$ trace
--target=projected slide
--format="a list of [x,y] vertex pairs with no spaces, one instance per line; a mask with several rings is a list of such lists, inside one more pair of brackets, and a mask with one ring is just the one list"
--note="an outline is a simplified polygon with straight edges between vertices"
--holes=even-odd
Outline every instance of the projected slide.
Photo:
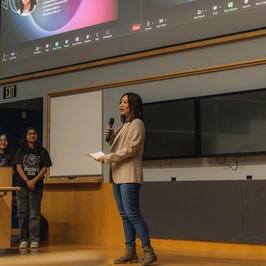
[[[17,43],[25,41],[32,40],[67,32],[107,22],[116,20],[118,16],[118,11],[117,0],[48,0],[31,1],[19,0],[9,0],[9,5],[6,0],[1,4],[7,8],[2,10],[2,16],[6,19],[2,21],[5,25],[2,35],[1,41],[3,41],[4,45]],[[33,10],[24,14],[20,10],[20,2],[25,2],[35,2]]]
[[266,0],[215,0],[211,1],[201,0],[1,0],[1,24],[0,79],[4,78],[53,69],[124,55],[206,39],[265,28]]

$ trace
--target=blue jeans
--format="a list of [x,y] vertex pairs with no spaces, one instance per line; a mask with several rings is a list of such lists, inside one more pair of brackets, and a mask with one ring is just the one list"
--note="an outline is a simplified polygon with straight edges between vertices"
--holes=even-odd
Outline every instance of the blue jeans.
[[31,242],[35,241],[40,242],[40,231],[41,203],[43,192],[43,190],[41,189],[34,191],[30,191],[25,188],[21,188],[21,190],[16,193],[18,213],[18,219],[20,230],[20,241],[26,241]]
[[135,183],[117,184],[113,183],[113,190],[118,209],[122,219],[126,243],[125,243],[127,247],[131,246],[135,246],[136,235],[138,235],[142,243],[142,247],[150,246],[150,240],[148,228],[146,223],[140,213],[139,203],[139,199],[141,184]]

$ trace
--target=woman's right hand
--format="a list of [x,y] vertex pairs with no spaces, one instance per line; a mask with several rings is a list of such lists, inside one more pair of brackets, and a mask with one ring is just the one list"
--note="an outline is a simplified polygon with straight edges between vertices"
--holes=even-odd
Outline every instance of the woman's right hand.
[[112,127],[108,126],[107,126],[104,132],[104,134],[106,137],[106,141],[108,141],[108,142],[112,139],[114,138],[114,131]]

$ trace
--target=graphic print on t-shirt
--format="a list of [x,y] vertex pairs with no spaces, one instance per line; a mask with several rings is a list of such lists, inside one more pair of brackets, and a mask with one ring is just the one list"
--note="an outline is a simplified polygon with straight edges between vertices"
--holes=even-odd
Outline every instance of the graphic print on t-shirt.
[[27,176],[35,176],[39,173],[40,169],[40,156],[35,154],[26,154],[23,159],[23,166],[24,172],[25,172]]
[[0,161],[0,167],[5,167],[9,165],[8,160],[5,158],[1,158]]

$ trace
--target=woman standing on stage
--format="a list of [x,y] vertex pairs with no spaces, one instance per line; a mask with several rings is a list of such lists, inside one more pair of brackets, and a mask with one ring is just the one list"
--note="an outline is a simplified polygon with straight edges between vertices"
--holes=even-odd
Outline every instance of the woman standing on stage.
[[29,127],[25,132],[19,147],[15,155],[14,163],[16,164],[16,168],[18,175],[17,182],[21,189],[20,191],[17,191],[17,198],[18,218],[20,230],[20,240],[21,242],[19,248],[27,248],[30,241],[30,248],[38,248],[40,239],[40,229],[41,207],[41,202],[43,194],[43,178],[48,169],[52,164],[48,151],[44,148],[38,140],[37,130],[33,127]]
[[157,260],[157,258],[151,245],[149,233],[147,225],[140,212],[139,203],[140,192],[143,181],[143,175],[142,160],[145,135],[145,129],[143,121],[142,99],[137,93],[125,93],[120,100],[120,112],[122,125],[115,135],[112,128],[108,128],[107,133],[110,138],[110,149],[109,153],[102,156],[96,160],[102,163],[109,164],[111,169],[111,175],[110,177],[113,182],[113,190],[118,209],[122,219],[125,239],[126,252],[121,257],[114,260],[114,264],[123,264],[129,262],[138,262],[138,257],[136,251],[136,235],[140,237],[144,254],[142,265],[150,265]]

